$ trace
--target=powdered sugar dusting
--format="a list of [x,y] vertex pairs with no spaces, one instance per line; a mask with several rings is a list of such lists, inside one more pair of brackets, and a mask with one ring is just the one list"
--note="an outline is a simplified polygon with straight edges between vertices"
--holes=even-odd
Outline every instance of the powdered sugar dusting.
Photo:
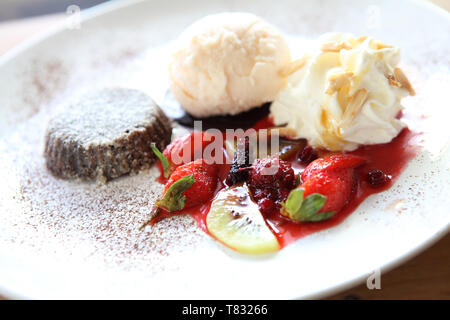
[[[34,250],[53,246],[57,255],[70,255],[74,248],[79,247],[86,249],[84,253],[86,258],[99,254],[103,256],[105,269],[112,264],[127,269],[132,265],[147,268],[147,264],[150,260],[155,272],[155,260],[168,255],[173,251],[180,251],[185,246],[193,246],[206,237],[198,228],[189,216],[180,216],[165,220],[155,226],[139,232],[138,227],[149,217],[154,200],[162,190],[162,185],[154,181],[160,173],[155,167],[136,176],[120,178],[105,185],[92,183],[83,183],[56,179],[46,169],[42,154],[44,121],[42,121],[43,114],[39,114],[21,125],[10,138],[2,142],[0,152],[6,156],[2,162],[2,173],[13,169],[17,176],[19,187],[15,191],[15,198],[21,202],[23,212],[12,217],[9,224],[2,223],[6,230],[1,230],[3,242],[13,239],[23,239],[20,244]],[[12,224],[17,226],[12,233],[8,226]]]

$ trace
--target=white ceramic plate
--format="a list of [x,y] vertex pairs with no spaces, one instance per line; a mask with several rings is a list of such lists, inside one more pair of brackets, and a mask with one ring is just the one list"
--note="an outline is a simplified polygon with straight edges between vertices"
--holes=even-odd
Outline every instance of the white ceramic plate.
[[[323,297],[362,281],[379,268],[384,272],[428,247],[449,231],[450,173],[448,89],[450,85],[450,23],[449,14],[422,1],[364,1],[356,0],[334,1],[212,0],[180,1],[114,2],[83,12],[80,29],[68,30],[64,26],[29,42],[0,59],[0,177],[0,290],[5,296],[35,298],[266,298],[270,299]],[[369,34],[403,48],[402,65],[417,91],[417,96],[405,99],[404,104],[412,115],[425,115],[417,130],[423,130],[422,140],[423,150],[410,164],[390,190],[370,197],[340,225],[299,240],[275,255],[253,258],[232,252],[202,233],[188,217],[167,220],[154,230],[138,232],[139,223],[147,217],[153,195],[160,187],[151,182],[151,173],[120,179],[105,186],[72,183],[54,179],[46,172],[42,155],[42,139],[46,120],[58,105],[94,87],[120,85],[144,90],[161,103],[166,89],[166,73],[167,45],[191,22],[207,14],[221,11],[248,11],[258,14],[289,34],[311,39],[327,31],[346,31],[360,35]]]

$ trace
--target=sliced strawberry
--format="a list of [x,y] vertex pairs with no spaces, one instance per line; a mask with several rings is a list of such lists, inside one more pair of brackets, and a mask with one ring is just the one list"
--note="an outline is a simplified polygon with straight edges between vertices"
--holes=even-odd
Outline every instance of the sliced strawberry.
[[326,173],[320,173],[312,177],[303,183],[301,186],[304,190],[304,194],[305,198],[311,194],[317,193],[326,196],[326,200],[320,212],[339,211],[347,202],[349,200],[354,183],[353,173],[353,169],[344,169]]
[[[199,159],[184,165],[180,166],[173,172],[164,188],[164,196],[161,200],[157,201],[157,205],[170,212],[188,208],[204,203],[212,198],[217,187],[218,179],[218,166],[215,164],[207,164],[203,159]],[[195,181],[193,183],[186,179],[185,185],[179,186],[178,190],[174,190],[170,189],[177,181],[188,176],[192,176]],[[182,195],[186,198],[183,204],[179,203],[174,204],[175,198]],[[173,194],[166,196],[168,191],[171,191]],[[176,192],[181,190],[181,194],[177,194]]]
[[326,171],[327,172],[338,169],[350,169],[355,168],[363,164],[366,160],[364,158],[354,155],[341,154],[337,155],[333,155],[317,159],[309,164],[305,169],[302,174],[302,180],[305,181],[318,174]]
[[351,155],[332,155],[332,156],[321,158],[314,161],[306,168],[302,174],[302,179],[303,183],[301,186],[304,190],[304,197],[314,193],[319,193],[326,197],[326,201],[320,211],[321,212],[339,211],[343,208],[350,198],[354,182],[354,168],[364,163],[366,159]]
[[173,172],[176,168],[180,166],[203,157],[203,150],[210,144],[214,141],[214,136],[206,132],[200,131],[195,131],[177,139],[170,144],[166,147],[162,154],[168,159],[170,166],[169,173]]

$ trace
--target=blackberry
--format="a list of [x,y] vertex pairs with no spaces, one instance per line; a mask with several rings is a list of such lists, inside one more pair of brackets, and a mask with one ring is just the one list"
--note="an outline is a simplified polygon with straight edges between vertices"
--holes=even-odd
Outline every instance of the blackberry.
[[263,159],[259,159],[253,164],[249,180],[250,186],[256,189],[279,189],[284,188],[293,189],[296,185],[296,177],[293,169],[290,163],[276,158],[267,158]]
[[383,171],[376,169],[375,169],[368,172],[367,177],[367,182],[373,187],[380,187],[387,184],[390,180],[390,177],[383,172]]
[[310,163],[318,158],[318,155],[316,151],[311,146],[307,146],[299,153],[298,158],[298,160],[302,163],[306,165]]
[[289,162],[273,158],[264,158],[266,159],[258,160],[253,164],[248,183],[254,199],[258,204],[260,210],[263,215],[267,215],[276,210],[279,210],[281,207],[280,203],[286,200],[290,192],[296,185],[296,176]]
[[262,198],[262,199],[258,201],[258,205],[259,209],[263,215],[267,215],[271,213],[273,211],[277,209],[275,202],[272,199],[268,198]]

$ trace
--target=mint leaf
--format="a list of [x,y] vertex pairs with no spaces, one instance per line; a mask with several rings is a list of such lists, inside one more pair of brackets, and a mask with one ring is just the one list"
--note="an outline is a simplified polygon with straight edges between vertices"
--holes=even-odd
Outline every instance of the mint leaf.
[[280,204],[282,205],[281,214],[288,217],[292,220],[298,222],[315,222],[327,220],[331,218],[336,212],[319,212],[323,206],[326,200],[326,196],[318,193],[314,193],[303,199],[304,193],[304,188],[298,188],[291,191],[285,203]]
[[289,217],[290,218],[295,221],[297,221],[298,217],[298,213],[302,205],[303,200],[303,196],[304,190],[301,188],[297,189],[295,189],[290,192],[288,197],[285,203],[281,203],[282,207],[282,214]]
[[330,211],[332,212],[320,212],[313,215],[309,217],[308,222],[315,222],[324,221],[330,219],[335,213],[335,211]]
[[162,165],[163,169],[163,174],[166,179],[169,178],[170,174],[170,165],[168,159],[160,152],[155,143],[151,143],[151,147],[153,152],[160,161]]
[[310,221],[310,218],[322,208],[326,200],[326,197],[318,193],[315,193],[310,195],[303,200],[302,207],[300,208],[299,217],[302,222]]
[[156,206],[164,209],[170,212],[177,211],[183,209],[185,205],[186,201],[186,197],[181,195],[195,183],[195,179],[192,174],[187,176],[183,177],[172,184],[167,190],[162,199],[156,201],[155,204]]

